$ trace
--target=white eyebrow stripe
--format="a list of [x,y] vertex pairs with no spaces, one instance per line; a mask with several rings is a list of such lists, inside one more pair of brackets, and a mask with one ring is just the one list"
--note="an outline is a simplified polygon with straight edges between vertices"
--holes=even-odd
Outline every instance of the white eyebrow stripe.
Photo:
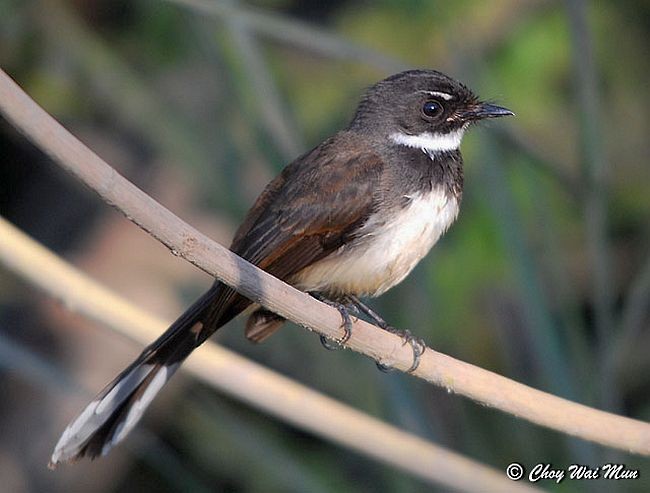
[[445,100],[449,100],[453,99],[454,96],[448,93],[443,92],[439,91],[421,91],[423,92],[430,95],[439,97]]

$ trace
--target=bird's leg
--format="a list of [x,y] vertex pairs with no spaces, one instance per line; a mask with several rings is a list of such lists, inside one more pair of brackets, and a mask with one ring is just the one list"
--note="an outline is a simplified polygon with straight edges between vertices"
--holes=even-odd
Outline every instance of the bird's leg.
[[342,324],[341,326],[344,330],[344,335],[333,343],[326,337],[322,335],[320,337],[321,344],[328,350],[335,350],[339,349],[350,339],[352,332],[352,322],[350,312],[351,311],[358,313],[358,308],[354,305],[349,305],[344,302],[337,301],[329,299],[318,293],[310,293],[313,298],[337,309],[341,315],[342,319]]
[[386,321],[367,305],[354,295],[346,295],[347,304],[355,307],[359,311],[368,317],[379,327],[383,329],[387,330],[391,327]]
[[[413,372],[419,366],[420,358],[426,348],[426,344],[422,339],[415,336],[408,330],[400,330],[390,325],[373,310],[355,296],[347,294],[346,299],[349,305],[354,306],[361,312],[367,316],[381,328],[386,331],[400,336],[403,340],[403,345],[410,344],[413,351],[413,362],[407,373]],[[377,368],[384,372],[392,371],[392,367],[376,362]]]

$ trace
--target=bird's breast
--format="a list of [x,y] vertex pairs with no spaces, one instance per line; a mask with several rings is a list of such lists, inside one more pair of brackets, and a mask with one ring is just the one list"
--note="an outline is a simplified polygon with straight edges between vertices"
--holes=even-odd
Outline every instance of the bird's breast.
[[336,252],[304,269],[294,278],[293,284],[306,291],[321,291],[332,295],[343,294],[353,294],[359,296],[377,296],[402,281],[428,252],[457,217],[459,209],[458,199],[446,191],[441,186],[429,192],[410,195],[405,206],[397,211],[375,212],[360,229],[354,240],[339,248]]

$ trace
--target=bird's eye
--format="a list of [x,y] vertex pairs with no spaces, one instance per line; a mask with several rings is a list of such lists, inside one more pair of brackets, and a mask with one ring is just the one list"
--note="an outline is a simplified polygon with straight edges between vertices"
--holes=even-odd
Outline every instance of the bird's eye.
[[440,102],[435,100],[427,100],[422,107],[422,113],[426,119],[431,119],[437,117],[444,111],[444,108]]

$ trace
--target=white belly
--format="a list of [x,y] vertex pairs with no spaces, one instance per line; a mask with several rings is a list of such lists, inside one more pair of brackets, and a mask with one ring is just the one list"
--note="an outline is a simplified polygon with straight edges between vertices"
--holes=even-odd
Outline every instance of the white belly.
[[360,296],[377,296],[403,280],[415,266],[430,250],[440,237],[449,227],[458,215],[459,205],[456,199],[447,195],[442,188],[438,188],[429,193],[412,196],[410,204],[403,210],[391,217],[381,217],[373,218],[360,229],[361,237],[352,244],[344,246],[332,254],[301,271],[292,282],[297,287],[306,291],[319,291],[334,294],[352,294]]

